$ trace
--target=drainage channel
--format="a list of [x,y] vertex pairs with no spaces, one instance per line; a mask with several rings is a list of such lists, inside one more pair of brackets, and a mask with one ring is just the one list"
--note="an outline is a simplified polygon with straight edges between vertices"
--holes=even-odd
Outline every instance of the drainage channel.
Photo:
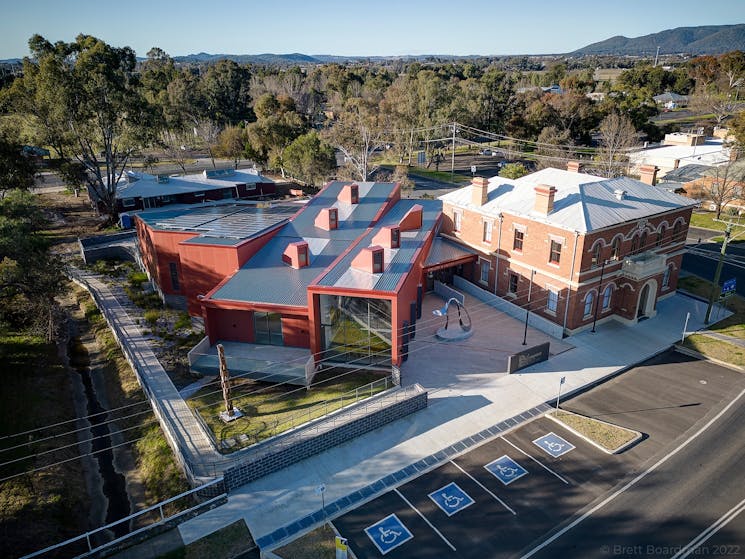
[[[84,390],[87,408],[87,415],[94,415],[89,418],[91,446],[89,451],[97,464],[101,482],[103,494],[107,501],[105,505],[106,515],[104,520],[107,524],[128,516],[130,512],[130,503],[126,488],[125,477],[115,469],[110,428],[113,424],[107,423],[109,416],[99,400],[91,377],[90,358],[89,353],[85,345],[79,337],[71,337],[68,346],[69,365],[79,374]],[[119,537],[126,534],[130,531],[128,523],[121,523],[112,529],[114,536]]]

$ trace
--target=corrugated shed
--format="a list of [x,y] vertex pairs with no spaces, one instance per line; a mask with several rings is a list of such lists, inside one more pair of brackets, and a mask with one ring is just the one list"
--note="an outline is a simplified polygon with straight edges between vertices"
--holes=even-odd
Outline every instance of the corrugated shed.
[[477,252],[468,248],[445,239],[438,237],[433,243],[424,265],[426,267],[435,266],[443,263],[455,261],[462,258],[478,254]]

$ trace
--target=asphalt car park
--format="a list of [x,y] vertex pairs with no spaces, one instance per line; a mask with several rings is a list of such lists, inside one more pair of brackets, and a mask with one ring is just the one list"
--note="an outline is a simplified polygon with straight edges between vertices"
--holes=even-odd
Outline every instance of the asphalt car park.
[[736,388],[738,393],[745,385],[745,375],[673,352],[668,352],[604,384],[565,402],[563,408],[597,417],[641,431],[645,436],[636,446],[618,455],[607,454],[548,418],[542,417],[526,423],[467,452],[335,519],[334,526],[348,541],[356,558],[516,557],[532,549],[562,526],[607,497],[613,491],[672,448],[726,404]]

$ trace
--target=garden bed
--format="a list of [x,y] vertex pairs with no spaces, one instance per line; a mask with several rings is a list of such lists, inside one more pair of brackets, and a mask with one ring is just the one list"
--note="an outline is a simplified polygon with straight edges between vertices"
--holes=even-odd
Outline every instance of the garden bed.
[[621,452],[634,444],[642,438],[642,433],[593,418],[562,410],[549,412],[548,417],[605,452],[613,454]]

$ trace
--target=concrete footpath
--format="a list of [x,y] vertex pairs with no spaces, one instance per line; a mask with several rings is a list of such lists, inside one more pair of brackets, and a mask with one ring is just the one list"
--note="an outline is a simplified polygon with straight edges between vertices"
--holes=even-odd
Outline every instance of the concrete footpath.
[[[401,481],[420,474],[422,464],[432,467],[459,449],[474,443],[471,436],[495,432],[527,420],[546,409],[546,403],[557,399],[560,377],[567,377],[561,393],[566,396],[646,359],[680,341],[686,314],[690,312],[688,332],[702,329],[706,303],[679,294],[658,303],[658,315],[633,326],[626,326],[614,321],[598,325],[596,333],[587,331],[567,339],[574,347],[552,356],[549,360],[514,374],[491,374],[459,375],[467,356],[458,351],[438,355],[437,368],[452,370],[450,382],[427,387],[425,359],[410,360],[402,369],[403,383],[418,381],[430,390],[430,403],[428,408],[286,469],[256,481],[230,494],[227,503],[178,526],[184,543],[188,544],[243,517],[259,546],[269,549],[323,522],[325,514],[332,516],[359,504],[359,498],[349,499],[352,494],[368,500],[390,487],[388,480]],[[316,490],[322,483],[326,489],[322,496]],[[503,328],[513,330],[515,326],[504,323]],[[406,370],[410,363],[417,370]],[[322,512],[322,497],[327,510]]]

